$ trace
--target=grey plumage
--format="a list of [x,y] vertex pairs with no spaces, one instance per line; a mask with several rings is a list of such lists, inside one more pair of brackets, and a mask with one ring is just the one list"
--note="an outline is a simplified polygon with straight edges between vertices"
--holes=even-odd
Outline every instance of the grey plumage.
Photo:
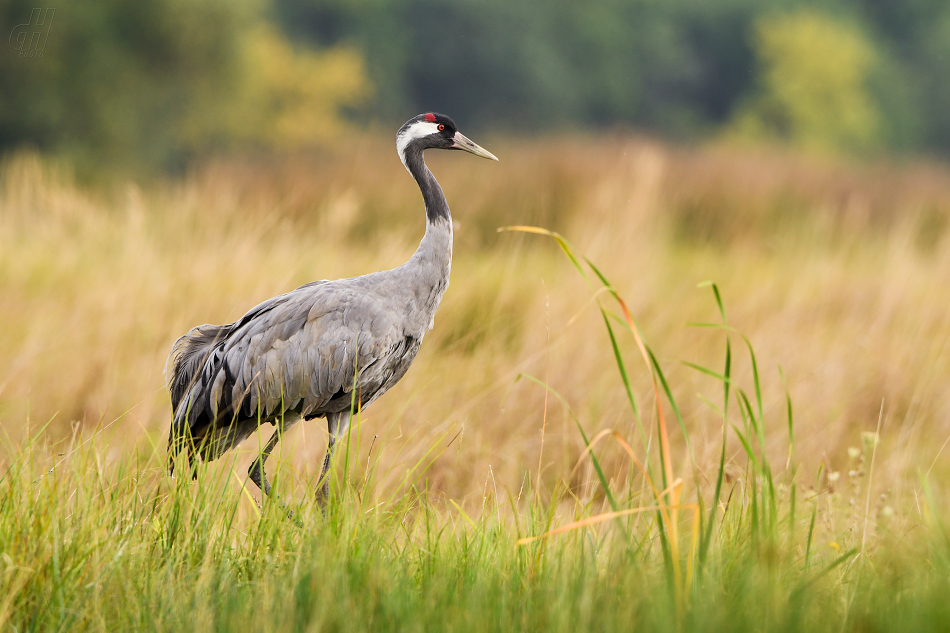
[[399,381],[413,362],[449,282],[452,252],[452,226],[450,212],[441,189],[421,158],[427,148],[461,149],[483,157],[497,159],[459,133],[449,117],[432,113],[412,118],[397,133],[397,146],[401,160],[420,186],[426,208],[426,235],[409,261],[395,269],[349,279],[313,282],[259,304],[233,324],[197,326],[175,342],[166,365],[167,385],[171,396],[173,415],[169,436],[169,466],[180,451],[186,450],[190,458],[215,459],[253,433],[262,422],[271,423],[278,428],[249,472],[252,480],[270,495],[263,465],[282,432],[301,419],[327,418],[331,439],[321,475],[323,502],[327,493],[326,477],[334,444],[349,424],[351,407],[365,408]]

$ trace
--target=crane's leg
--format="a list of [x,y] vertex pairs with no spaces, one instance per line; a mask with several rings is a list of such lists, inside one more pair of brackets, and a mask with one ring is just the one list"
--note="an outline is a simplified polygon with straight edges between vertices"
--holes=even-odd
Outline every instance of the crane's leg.
[[266,476],[264,468],[264,464],[276,445],[280,440],[284,432],[294,425],[299,419],[288,420],[283,424],[278,423],[277,429],[274,432],[258,457],[251,465],[248,472],[249,478],[261,489],[264,494],[276,501],[280,508],[290,519],[294,520],[294,513],[278,498],[276,494],[271,495],[271,485]]
[[271,496],[271,485],[266,476],[264,468],[264,464],[278,442],[280,438],[280,432],[275,430],[269,440],[256,460],[250,465],[248,473],[250,478],[267,496]]
[[328,414],[327,417],[329,437],[328,442],[328,446],[317,487],[316,495],[317,501],[324,515],[326,515],[326,506],[329,496],[329,472],[332,458],[335,446],[339,439],[349,426],[351,417],[350,411],[348,410],[340,413]]

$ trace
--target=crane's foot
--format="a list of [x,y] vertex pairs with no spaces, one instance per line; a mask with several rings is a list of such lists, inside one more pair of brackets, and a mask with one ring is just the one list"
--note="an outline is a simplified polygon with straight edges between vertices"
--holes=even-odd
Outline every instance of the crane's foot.
[[[255,460],[248,471],[249,477],[259,488],[267,498],[276,503],[279,508],[287,518],[293,522],[298,527],[303,527],[302,521],[295,514],[276,494],[272,494],[272,489],[264,471],[263,464],[260,460]],[[261,507],[262,512],[264,507]]]
[[329,485],[328,476],[324,476],[322,484],[318,484],[318,486],[315,495],[317,503],[325,521],[327,518],[327,506],[329,498]]
[[295,515],[294,511],[281,501],[279,499],[275,499],[281,509],[289,521],[290,520],[297,528],[304,528],[303,523],[299,517]]

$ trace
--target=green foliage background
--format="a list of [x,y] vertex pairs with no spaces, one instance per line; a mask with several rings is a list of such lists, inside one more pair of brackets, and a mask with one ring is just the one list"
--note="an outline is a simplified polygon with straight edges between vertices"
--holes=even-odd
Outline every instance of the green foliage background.
[[[27,145],[68,158],[86,172],[102,168],[161,167],[173,170],[186,164],[190,157],[237,146],[285,146],[288,135],[307,145],[327,140],[344,129],[338,110],[363,98],[369,91],[359,53],[340,46],[318,51],[292,46],[267,23],[267,5],[255,0],[148,0],[132,3],[115,0],[78,0],[56,7],[42,57],[23,57],[10,41],[0,55],[0,148],[7,149]],[[0,26],[7,35],[19,24],[28,23],[35,3],[18,0],[0,0]]]
[[[0,53],[0,150],[30,145],[83,163],[179,167],[196,155],[237,147],[320,145],[368,123],[396,124],[423,110],[448,112],[472,131],[497,129],[524,135],[571,130],[633,128],[684,140],[725,135],[755,140],[785,141],[812,149],[859,151],[893,150],[947,154],[950,147],[950,4],[936,0],[832,0],[822,3],[799,0],[479,0],[194,0],[141,0],[132,4],[110,0],[75,0],[58,7],[43,57],[23,59],[9,40]],[[0,0],[0,29],[5,36],[28,19],[35,2]],[[811,62],[826,56],[842,62],[824,68]],[[264,31],[273,34],[267,46],[259,44]]]
[[[467,121],[522,130],[629,125],[679,137],[709,135],[730,121],[769,71],[769,56],[760,34],[762,22],[779,22],[803,13],[816,15],[866,45],[873,55],[862,86],[882,120],[873,140],[887,147],[950,152],[950,90],[943,78],[950,76],[950,4],[934,0],[834,0],[819,3],[794,0],[600,0],[596,2],[523,0],[474,2],[467,0],[277,0],[277,15],[293,36],[324,46],[344,41],[357,43],[367,56],[371,78],[378,89],[372,112],[398,120],[405,111],[439,108]],[[810,47],[806,36],[800,48]]]

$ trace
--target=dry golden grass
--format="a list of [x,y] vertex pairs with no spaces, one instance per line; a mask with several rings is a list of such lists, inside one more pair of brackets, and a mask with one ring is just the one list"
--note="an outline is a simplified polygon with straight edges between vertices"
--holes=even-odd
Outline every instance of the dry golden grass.
[[[719,401],[722,385],[681,364],[682,359],[719,369],[725,344],[722,332],[688,327],[687,321],[716,321],[715,303],[699,282],[714,279],[722,290],[730,323],[749,337],[758,354],[775,460],[785,462],[784,390],[775,365],[782,364],[795,405],[797,454],[810,473],[824,459],[828,471],[849,471],[848,447],[859,445],[861,432],[874,430],[883,401],[885,416],[875,478],[896,503],[909,503],[913,487],[897,485],[927,471],[950,432],[950,306],[945,289],[950,273],[950,171],[935,164],[845,164],[777,153],[717,148],[683,149],[635,139],[593,138],[487,146],[502,159],[499,165],[447,152],[428,159],[451,204],[457,225],[452,283],[416,363],[403,382],[365,412],[359,431],[360,464],[374,444],[383,485],[398,482],[429,453],[434,462],[425,474],[430,489],[470,505],[519,487],[541,462],[544,488],[569,474],[583,446],[563,405],[549,399],[543,453],[540,444],[545,393],[520,373],[544,379],[568,401],[589,434],[611,427],[635,442],[634,426],[599,314],[584,283],[552,243],[530,235],[496,232],[500,226],[534,224],[561,232],[598,265],[626,299],[673,385],[701,467],[715,473],[722,422],[695,394]],[[170,410],[161,371],[174,338],[198,323],[233,321],[259,301],[315,279],[352,276],[399,265],[411,254],[423,233],[422,199],[388,143],[366,139],[337,154],[211,163],[177,182],[92,191],[74,184],[67,174],[28,154],[11,157],[2,166],[0,205],[0,426],[15,440],[49,422],[51,437],[68,437],[76,422],[89,434],[100,427],[117,455],[133,446],[163,451]],[[313,422],[293,429],[276,458],[306,478],[319,470],[326,430]],[[651,403],[650,383],[630,341],[623,342],[640,400]],[[609,477],[624,477],[630,465],[618,447],[604,445],[602,459]],[[598,490],[587,462],[569,481],[582,498]],[[256,446],[249,440],[236,470],[242,476]],[[751,372],[743,356],[734,370],[747,383]]]

